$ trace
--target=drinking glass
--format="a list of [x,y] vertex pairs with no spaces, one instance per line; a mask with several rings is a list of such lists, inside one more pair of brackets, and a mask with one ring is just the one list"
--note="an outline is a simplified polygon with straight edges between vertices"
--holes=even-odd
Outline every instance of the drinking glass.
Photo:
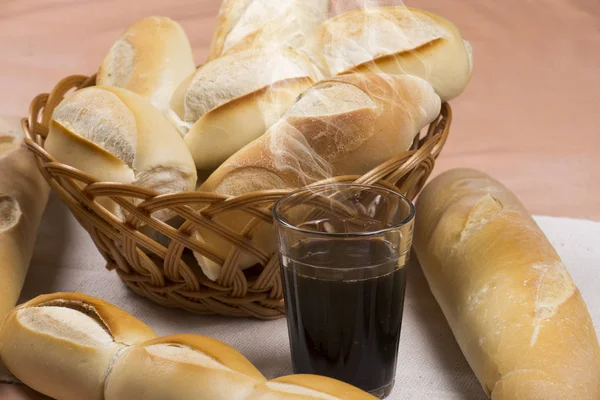
[[413,234],[414,206],[406,197],[384,187],[352,184],[330,184],[304,188],[282,197],[273,208],[279,245],[281,274],[284,288],[287,319],[294,372],[328,376],[351,384],[382,398],[388,395],[393,389],[401,327],[406,281],[405,267],[409,257]]

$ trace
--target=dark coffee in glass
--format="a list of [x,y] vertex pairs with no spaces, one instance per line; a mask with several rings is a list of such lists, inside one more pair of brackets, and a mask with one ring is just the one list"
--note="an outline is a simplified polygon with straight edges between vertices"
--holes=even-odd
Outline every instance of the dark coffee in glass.
[[294,372],[324,375],[347,382],[380,397],[387,397],[393,387],[400,335],[406,280],[405,265],[407,261],[412,238],[413,207],[410,201],[396,193],[380,187],[356,185],[326,185],[302,190],[282,198],[274,209],[278,227],[281,267]]

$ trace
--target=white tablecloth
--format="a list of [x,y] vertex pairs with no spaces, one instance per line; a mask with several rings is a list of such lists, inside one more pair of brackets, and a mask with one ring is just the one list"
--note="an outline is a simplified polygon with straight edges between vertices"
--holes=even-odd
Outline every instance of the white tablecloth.
[[[158,334],[193,333],[214,337],[238,349],[269,378],[291,373],[291,364],[285,319],[267,322],[254,320],[196,316],[183,311],[161,307],[130,292],[120,281],[115,273],[104,269],[104,262],[86,232],[82,229],[57,197],[53,195],[40,228],[36,249],[21,300],[25,301],[43,293],[62,291],[77,291],[102,298],[126,310],[150,325]],[[395,389],[389,399],[476,400],[486,398],[463,356],[417,265],[410,265],[409,278]],[[581,291],[591,313],[597,332],[600,332],[600,246],[600,223],[560,218],[537,217],[538,222],[560,254]]]

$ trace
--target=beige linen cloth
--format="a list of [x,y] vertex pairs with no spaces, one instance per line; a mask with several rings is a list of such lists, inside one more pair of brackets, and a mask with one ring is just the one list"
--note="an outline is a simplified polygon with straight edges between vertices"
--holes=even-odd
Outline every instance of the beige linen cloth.
[[[150,325],[158,334],[193,333],[214,337],[238,349],[269,378],[292,373],[286,319],[265,322],[256,320],[198,316],[186,312],[157,305],[130,292],[120,281],[115,273],[104,269],[104,262],[90,238],[56,196],[52,195],[38,235],[37,245],[28,277],[20,301],[25,301],[43,293],[62,291],[77,291],[102,298],[126,310]],[[412,262],[409,266],[409,277],[396,378],[395,389],[388,399],[477,400],[487,398],[464,358],[417,264]],[[545,217],[537,217],[538,222],[560,254],[581,291],[591,313],[597,331],[600,331],[600,249],[597,244],[600,237],[600,223],[588,221]]]

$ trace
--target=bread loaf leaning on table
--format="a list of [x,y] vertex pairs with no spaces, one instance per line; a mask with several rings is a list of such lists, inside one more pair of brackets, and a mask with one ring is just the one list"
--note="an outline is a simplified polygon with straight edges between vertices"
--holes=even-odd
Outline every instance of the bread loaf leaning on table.
[[329,76],[358,72],[378,72],[398,74],[408,74],[420,77],[431,83],[443,101],[448,101],[457,96],[463,91],[470,79],[473,67],[470,44],[463,39],[458,29],[452,22],[433,14],[420,10],[399,6],[365,8],[348,12],[325,21],[308,39],[306,49],[316,63]]
[[307,57],[287,49],[261,50],[245,51],[211,61],[198,69],[196,73],[184,81],[176,91],[171,101],[170,117],[181,133],[193,157],[198,169],[214,169],[235,152],[264,133],[266,129],[285,113],[300,93],[312,85],[316,79],[316,70]]
[[555,250],[515,195],[497,181],[482,172],[466,169],[459,169],[444,173],[428,184],[418,199],[414,246],[426,278],[464,354],[487,394],[494,400],[600,400],[600,350],[592,321],[580,294]]
[[[38,170],[33,157],[26,148],[19,118],[0,117],[0,324],[9,310],[15,306],[24,283],[32,256],[38,227],[48,199],[49,187]],[[13,380],[6,373],[0,360],[0,380],[4,379]]]
[[37,167],[33,157],[28,151],[24,143],[24,137],[18,118],[11,119],[4,117],[0,117],[0,323],[8,311],[15,306],[24,283],[33,251],[37,230],[48,199],[49,188]]
[[136,22],[130,26],[112,46],[99,69],[97,76],[97,84],[101,86],[111,86],[125,88],[146,97],[158,110],[167,111],[173,93],[180,83],[196,70],[191,47],[188,39],[180,24],[166,17],[149,17]]
[[[97,86],[76,91],[61,102],[54,111],[48,136],[44,146],[47,151],[60,162],[79,169],[102,182],[115,182],[132,184],[151,189],[161,193],[172,193],[195,190],[197,173],[192,159],[182,139],[166,118],[143,97],[126,89],[102,86]],[[99,199],[101,204],[111,212],[122,218],[123,212],[116,204],[105,199]],[[160,218],[166,218],[166,215],[156,215]]]
[[[286,114],[265,134],[236,153],[217,169],[198,190],[234,196],[261,190],[298,188],[334,176],[364,174],[380,164],[408,150],[419,132],[439,115],[441,103],[430,84],[420,78],[409,76],[369,74],[352,74],[320,82],[304,92]],[[271,225],[264,223],[256,227],[252,242],[267,255],[275,251],[275,239]],[[215,220],[240,234],[250,220],[247,214],[240,212],[218,215]],[[207,231],[200,229],[200,237],[213,247],[214,252],[225,258],[232,246],[228,242]],[[219,276],[219,266],[207,258],[196,254],[197,259],[205,274],[212,280]],[[242,252],[237,264],[243,268],[252,266],[258,261],[251,255]]]
[[209,60],[252,48],[275,46],[286,46],[295,47],[301,45],[308,34],[322,22],[327,17],[329,9],[329,0],[223,0],[218,16],[216,31],[209,50]]
[[59,400],[104,400],[104,383],[113,363],[127,347],[156,337],[153,331],[140,321],[118,308],[104,301],[78,293],[57,293],[38,297],[16,308],[8,314],[0,330],[0,357],[11,372],[26,385],[46,395]]
[[178,335],[156,338],[153,332],[141,322],[123,311],[101,300],[78,293],[57,293],[38,297],[14,309],[0,329],[0,355],[14,374],[31,388],[59,400],[126,400],[130,399],[161,400],[372,400],[376,398],[352,386],[330,378],[308,375],[293,375],[269,381],[238,351],[214,339],[196,335]]

